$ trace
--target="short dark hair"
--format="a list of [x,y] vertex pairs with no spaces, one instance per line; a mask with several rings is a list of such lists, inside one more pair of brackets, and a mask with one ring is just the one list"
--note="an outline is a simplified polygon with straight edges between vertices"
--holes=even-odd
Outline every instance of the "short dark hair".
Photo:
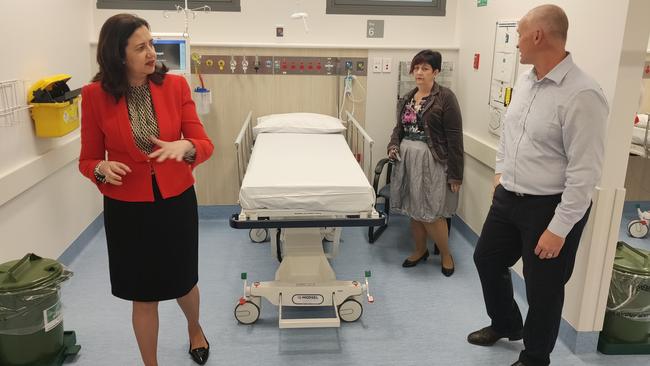
[[409,73],[413,73],[415,66],[426,63],[430,65],[433,70],[441,70],[442,57],[440,53],[441,52],[429,50],[422,50],[415,55],[412,60],[410,69]]
[[[117,103],[122,96],[124,96],[129,87],[125,62],[127,41],[135,31],[141,27],[144,26],[150,29],[148,22],[141,18],[131,14],[117,14],[106,20],[101,29],[99,36],[97,50],[97,62],[99,65],[99,72],[93,77],[92,82],[99,81],[103,90],[115,97]],[[159,86],[163,81],[168,68],[164,64],[156,65],[155,72],[147,77]]]

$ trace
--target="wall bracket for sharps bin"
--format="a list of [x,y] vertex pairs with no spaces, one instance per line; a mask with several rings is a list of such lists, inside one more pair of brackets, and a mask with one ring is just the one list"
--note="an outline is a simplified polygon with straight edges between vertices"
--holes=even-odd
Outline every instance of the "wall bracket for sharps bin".
[[58,74],[40,80],[33,84],[28,93],[27,100],[31,107],[32,116],[35,124],[36,135],[39,137],[59,137],[67,134],[78,128],[80,123],[79,112],[79,98],[80,88],[71,92],[66,82],[72,77],[67,74]]
[[68,279],[73,274],[55,260],[42,258],[30,253],[21,259],[0,264],[0,365],[7,366],[61,366],[68,356],[76,355],[81,348],[76,344],[76,337],[74,332],[63,330],[63,315],[60,300],[60,284]]
[[650,354],[650,252],[633,247],[623,242],[618,242],[617,247],[603,328],[598,341],[598,351],[607,354]]

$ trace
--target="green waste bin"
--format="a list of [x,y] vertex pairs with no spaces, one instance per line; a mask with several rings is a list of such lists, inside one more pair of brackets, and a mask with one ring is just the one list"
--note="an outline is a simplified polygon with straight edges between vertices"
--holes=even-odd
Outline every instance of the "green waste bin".
[[650,252],[633,247],[623,242],[618,242],[617,247],[604,322],[602,331],[599,340],[598,349],[602,352],[608,354],[650,354]]
[[77,353],[80,347],[75,345],[74,332],[68,332],[64,335],[62,310],[60,300],[60,284],[72,276],[71,272],[55,260],[42,258],[30,253],[21,259],[0,264],[0,365],[7,366],[42,366],[60,365],[66,356]]

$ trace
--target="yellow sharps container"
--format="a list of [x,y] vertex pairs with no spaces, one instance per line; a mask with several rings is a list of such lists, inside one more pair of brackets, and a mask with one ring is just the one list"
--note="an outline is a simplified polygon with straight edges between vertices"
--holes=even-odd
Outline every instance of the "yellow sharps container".
[[59,137],[67,134],[79,127],[80,122],[79,113],[79,91],[72,91],[68,88],[67,82],[72,76],[65,74],[58,74],[37,81],[30,89],[28,93],[27,99],[32,108],[31,109],[32,116],[35,124],[36,135],[39,137]]

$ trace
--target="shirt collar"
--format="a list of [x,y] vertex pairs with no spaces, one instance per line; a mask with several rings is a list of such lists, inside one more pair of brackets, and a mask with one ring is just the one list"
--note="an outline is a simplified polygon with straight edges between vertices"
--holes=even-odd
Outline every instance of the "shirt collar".
[[[560,84],[566,75],[569,71],[574,65],[571,54],[568,51],[567,54],[563,60],[559,63],[539,81],[546,79],[552,80],[555,84]],[[534,67],[530,72],[529,77],[533,79],[533,81],[537,81]]]

